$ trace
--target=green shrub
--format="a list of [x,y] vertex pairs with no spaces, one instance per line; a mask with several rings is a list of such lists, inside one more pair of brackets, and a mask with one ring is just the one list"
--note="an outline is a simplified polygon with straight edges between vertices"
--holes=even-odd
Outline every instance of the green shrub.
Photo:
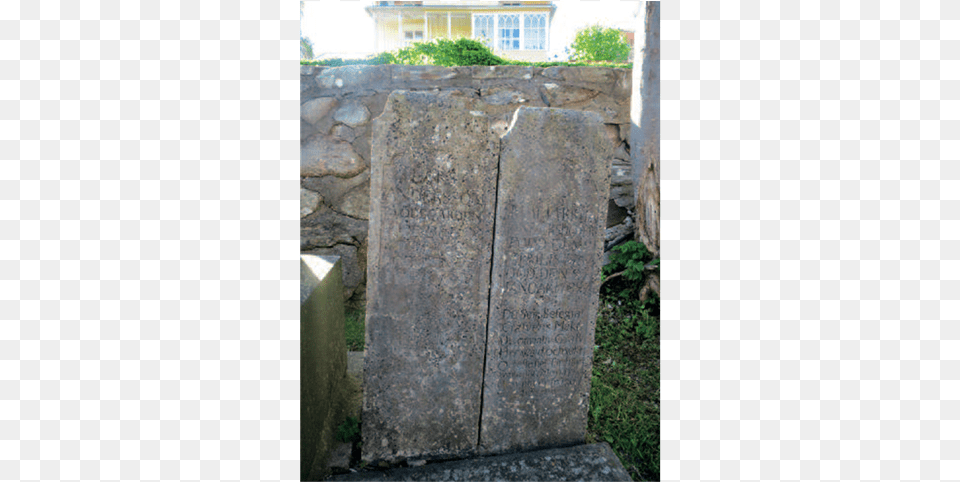
[[482,42],[466,38],[461,38],[454,40],[439,38],[426,42],[418,42],[409,47],[400,49],[392,55],[394,60],[392,63],[410,65],[464,66],[477,65],[500,65],[506,62],[498,57]]
[[571,47],[573,52],[570,60],[579,61],[606,61],[623,63],[627,61],[631,48],[630,44],[618,29],[602,27],[598,24],[578,31]]

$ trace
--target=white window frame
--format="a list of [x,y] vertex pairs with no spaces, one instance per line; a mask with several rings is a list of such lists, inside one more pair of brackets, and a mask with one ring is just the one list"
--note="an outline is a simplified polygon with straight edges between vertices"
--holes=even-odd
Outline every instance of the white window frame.
[[[521,19],[521,50],[529,50],[534,51],[547,50],[547,34],[548,30],[547,23],[547,13],[531,13],[529,14],[524,14]],[[544,45],[542,49],[537,48],[531,49],[525,48],[526,37],[525,39],[526,22],[529,17],[542,17],[544,21],[543,23],[544,37]],[[537,26],[532,28],[534,30],[540,30],[539,21]]]
[[[495,32],[498,38],[497,46],[500,51],[517,51],[522,50],[524,40],[523,35],[523,27],[524,15],[520,13],[513,14],[497,14]],[[515,28],[511,28],[513,25],[507,27],[501,26],[501,20],[506,20],[507,17],[515,17],[516,23]],[[516,38],[511,35],[506,38],[502,37],[502,30],[506,30],[511,31],[516,30],[518,35]],[[511,47],[516,40],[516,48]],[[502,46],[507,44],[507,49]]]
[[[403,30],[401,40],[403,46],[406,47],[410,46],[416,42],[423,42],[425,34],[424,30],[418,27],[411,27]],[[411,39],[407,39],[406,36],[407,32],[411,33]],[[416,33],[420,32],[421,35],[419,39],[416,38]]]
[[[471,38],[477,40],[476,23],[476,16],[488,16],[493,18],[493,31],[494,37],[490,39],[492,45],[491,49],[496,51],[507,52],[517,52],[521,51],[542,52],[549,51],[551,18],[548,12],[528,12],[506,13],[504,14],[492,12],[472,12],[471,17]],[[499,48],[499,43],[501,39],[499,33],[499,19],[500,15],[519,15],[520,19],[519,29],[520,31],[520,48],[515,50],[511,49],[504,50]],[[545,19],[545,44],[543,49],[524,49],[525,35],[524,31],[525,17],[528,15],[543,15]]]
[[493,50],[495,50],[497,33],[496,32],[497,17],[495,13],[478,13],[474,12],[471,16],[471,38],[475,40],[479,40],[477,36],[476,27],[476,19],[478,16],[485,17],[489,17],[492,21],[491,23],[492,37],[490,37],[488,46]]

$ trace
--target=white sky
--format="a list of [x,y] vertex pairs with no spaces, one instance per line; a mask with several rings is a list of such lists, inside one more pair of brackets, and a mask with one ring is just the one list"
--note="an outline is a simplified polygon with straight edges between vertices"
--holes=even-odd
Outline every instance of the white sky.
[[[306,0],[301,28],[304,36],[309,37],[314,45],[314,52],[318,57],[324,53],[344,54],[348,57],[361,57],[374,52],[374,21],[363,8],[374,3],[369,0]],[[639,0],[553,0],[556,8],[552,22],[549,57],[562,53],[564,48],[571,44],[578,29],[597,23],[606,26],[634,30],[636,24],[635,15],[640,4]]]

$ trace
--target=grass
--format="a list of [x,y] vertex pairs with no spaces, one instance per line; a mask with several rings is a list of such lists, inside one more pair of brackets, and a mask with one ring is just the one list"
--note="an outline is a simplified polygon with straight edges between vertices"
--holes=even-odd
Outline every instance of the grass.
[[345,314],[346,321],[345,325],[346,341],[348,351],[363,351],[365,340],[365,310],[362,306],[357,309],[348,310]]
[[641,306],[635,297],[625,298],[618,295],[617,285],[602,289],[600,308],[598,314],[587,433],[588,442],[608,441],[634,480],[659,480],[659,359],[659,308],[656,302]]

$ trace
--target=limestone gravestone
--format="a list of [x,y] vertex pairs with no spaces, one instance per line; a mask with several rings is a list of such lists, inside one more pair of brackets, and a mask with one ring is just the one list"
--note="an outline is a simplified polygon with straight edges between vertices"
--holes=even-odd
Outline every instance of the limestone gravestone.
[[364,370],[363,445],[365,460],[399,459],[427,454],[438,456],[466,455],[475,451],[479,424],[499,145],[479,102],[460,96],[397,91],[389,96],[384,112],[375,122],[371,186],[371,224],[368,260],[367,351]]
[[364,370],[363,459],[370,462],[414,458],[445,458],[583,443],[603,237],[610,172],[610,155],[599,114],[547,108],[520,108],[502,141],[492,129],[482,103],[460,95],[396,91],[389,96],[384,112],[374,123],[371,186],[371,224],[368,269],[367,352]]
[[509,130],[502,139],[486,361],[484,379],[481,443],[482,451],[492,453],[582,443],[585,435],[593,347],[610,176],[610,144],[605,141],[601,116],[592,112],[540,108],[518,109]]

